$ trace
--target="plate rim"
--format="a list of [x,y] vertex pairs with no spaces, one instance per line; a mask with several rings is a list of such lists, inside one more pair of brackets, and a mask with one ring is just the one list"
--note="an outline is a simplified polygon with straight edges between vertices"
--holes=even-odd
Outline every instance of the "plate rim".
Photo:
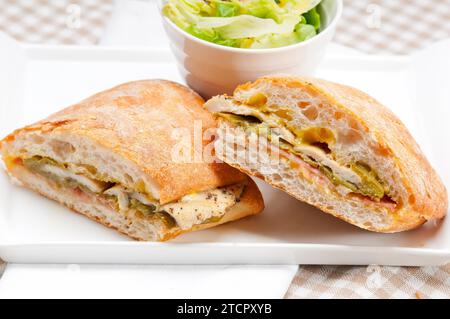
[[[310,250],[325,251],[351,251],[355,253],[366,254],[373,252],[399,253],[407,255],[416,255],[422,257],[447,258],[450,262],[450,247],[441,249],[433,248],[390,246],[339,245],[314,243],[290,243],[262,242],[258,243],[246,242],[198,242],[190,243],[168,242],[160,243],[156,242],[110,241],[39,241],[35,242],[14,240],[10,241],[0,238],[0,256],[3,250],[17,248],[56,247],[67,246],[71,248],[78,246],[98,246],[102,247],[113,246],[118,246],[122,248],[129,246],[135,248],[150,249],[167,248],[173,251],[181,248],[208,249],[232,248],[249,249],[254,248]],[[128,46],[124,47],[108,46],[103,47],[97,46],[44,45],[38,44],[21,44],[20,46],[25,50],[26,56],[32,59],[47,59],[52,58],[95,61],[106,58],[110,61],[122,60],[129,61],[130,57],[139,58],[133,62],[154,61],[155,56],[168,63],[174,61],[169,48],[157,47]],[[409,56],[374,56],[362,54],[353,55],[329,52],[325,59],[325,63],[339,60],[348,61],[350,56],[355,69],[359,66],[371,64],[370,68],[381,66],[387,69],[396,66],[403,68],[409,67],[413,58]]]

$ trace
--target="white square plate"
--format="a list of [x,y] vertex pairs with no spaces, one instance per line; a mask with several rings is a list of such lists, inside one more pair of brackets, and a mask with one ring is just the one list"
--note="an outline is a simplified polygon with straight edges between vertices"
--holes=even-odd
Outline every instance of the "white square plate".
[[[34,193],[11,184],[5,173],[0,171],[0,257],[8,262],[29,263],[111,263],[220,264],[370,264],[415,266],[443,264],[450,261],[450,225],[448,219],[438,223],[430,223],[419,229],[405,233],[389,235],[366,232],[327,215],[259,182],[267,207],[263,214],[208,230],[184,235],[168,243],[148,243],[134,242],[125,237]],[[167,50],[27,46],[21,47],[0,37],[0,136],[4,135],[17,128],[45,117],[49,114],[99,91],[127,81],[148,78],[161,78],[180,81],[171,54]],[[450,43],[446,42],[411,59],[401,58],[382,58],[328,55],[319,72],[319,76],[363,89],[393,109],[410,129],[449,186],[450,170],[448,166],[449,150],[443,146],[448,144],[450,132],[446,122],[450,119],[449,66]]]

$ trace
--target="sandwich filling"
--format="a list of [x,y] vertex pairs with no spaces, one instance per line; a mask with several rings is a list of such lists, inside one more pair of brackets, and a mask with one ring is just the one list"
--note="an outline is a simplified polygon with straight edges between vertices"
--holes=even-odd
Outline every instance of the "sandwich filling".
[[341,163],[336,157],[332,149],[336,139],[334,134],[330,129],[323,127],[308,127],[300,128],[290,126],[289,122],[293,119],[290,109],[277,106],[267,106],[265,97],[260,93],[250,99],[248,110],[240,108],[238,113],[234,107],[232,112],[222,110],[216,114],[225,119],[228,123],[241,128],[248,133],[253,133],[266,138],[281,149],[299,158],[325,176],[335,187],[341,195],[355,194],[376,202],[395,202],[389,197],[390,189],[379,177],[376,171],[364,162]]
[[227,210],[238,203],[245,188],[244,183],[218,188],[212,190],[189,194],[181,198],[177,201],[162,205],[154,198],[146,192],[144,187],[137,185],[135,190],[127,188],[119,182],[98,174],[94,166],[66,163],[60,163],[48,157],[34,156],[29,158],[13,160],[14,164],[21,164],[30,171],[46,178],[59,188],[66,190],[72,190],[82,196],[88,195],[90,199],[94,198],[116,211],[123,214],[138,214],[161,224],[166,228],[178,227],[184,230],[189,229],[196,225],[219,222],[225,214]]

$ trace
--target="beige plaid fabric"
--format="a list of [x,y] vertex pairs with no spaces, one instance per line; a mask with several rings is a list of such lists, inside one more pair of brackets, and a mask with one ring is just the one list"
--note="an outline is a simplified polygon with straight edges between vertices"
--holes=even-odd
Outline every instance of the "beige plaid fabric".
[[344,0],[344,12],[336,33],[335,41],[346,46],[354,48],[367,53],[384,53],[407,54],[442,39],[450,37],[450,0]]
[[287,293],[286,298],[368,298],[414,299],[443,298],[450,298],[450,265],[443,267],[383,267],[377,266],[359,267],[337,266],[301,266]]
[[96,44],[101,37],[113,9],[113,0],[11,0],[0,0],[0,29],[19,41],[31,43],[62,44],[77,44],[81,45]]

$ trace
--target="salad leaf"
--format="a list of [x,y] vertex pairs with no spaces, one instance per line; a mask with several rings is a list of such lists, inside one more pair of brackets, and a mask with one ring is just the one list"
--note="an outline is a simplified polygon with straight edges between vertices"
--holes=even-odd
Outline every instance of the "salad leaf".
[[241,15],[236,17],[224,18],[201,18],[197,24],[198,28],[203,29],[214,28],[222,37],[230,39],[237,39],[261,36],[267,34],[279,34],[292,32],[297,24],[300,22],[300,17],[292,16],[287,16],[282,23],[278,24],[273,19],[264,19],[249,15]]
[[236,16],[239,12],[240,8],[238,4],[231,2],[221,1],[217,1],[216,4],[216,16],[219,17],[231,17]]
[[270,48],[281,47],[291,45],[300,42],[305,41],[315,36],[316,32],[314,27],[310,25],[302,23],[299,23],[295,28],[295,32],[286,33],[284,34],[271,34],[256,38],[253,42],[249,47],[250,48],[258,49],[263,48]]
[[321,1],[322,0],[280,0],[281,4],[281,5],[285,10],[298,14],[302,14],[309,11],[317,6]]
[[232,47],[240,47],[239,45],[240,41],[239,40],[231,39],[225,39],[220,36],[215,30],[211,29],[200,29],[196,26],[192,26],[185,30],[192,35],[203,40],[221,45]]
[[307,40],[315,36],[321,27],[321,17],[317,8],[321,0],[168,0],[163,9],[163,13],[180,28],[200,39],[221,45],[244,48],[272,48],[290,45]]
[[275,22],[280,23],[284,14],[287,12],[281,8],[275,1],[271,0],[250,0],[245,2],[241,6],[242,10],[245,14],[252,15],[259,18],[268,19],[273,19]]
[[196,37],[206,41],[213,42],[217,41],[218,40],[218,36],[216,32],[212,29],[200,29],[196,26],[194,25],[187,28],[186,31]]
[[166,16],[179,27],[185,30],[189,27],[196,24],[201,16],[210,16],[214,13],[213,8],[208,5],[205,1],[201,0],[170,0],[163,8],[163,14]]
[[271,34],[263,36],[258,38],[253,41],[249,48],[255,49],[268,48],[272,48],[286,46],[294,44],[299,42],[298,36],[294,31],[289,33],[281,34],[277,35]]
[[312,38],[317,34],[314,26],[307,24],[300,24],[296,26],[295,33],[297,34],[299,42],[305,41]]
[[309,11],[305,13],[303,15],[306,20],[306,23],[313,26],[317,32],[320,28],[321,26],[321,19],[320,15],[316,9],[317,8],[314,8]]

